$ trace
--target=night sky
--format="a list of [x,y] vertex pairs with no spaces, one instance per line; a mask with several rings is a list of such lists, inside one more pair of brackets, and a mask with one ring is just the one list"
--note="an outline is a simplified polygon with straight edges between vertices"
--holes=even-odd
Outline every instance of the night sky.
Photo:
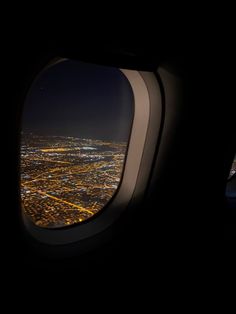
[[22,120],[22,131],[27,133],[32,132],[39,135],[55,135],[118,141],[127,141],[129,137],[133,116],[134,104],[132,89],[127,79],[118,69],[100,66],[67,60],[55,65],[42,72],[32,85],[25,102],[24,110]]

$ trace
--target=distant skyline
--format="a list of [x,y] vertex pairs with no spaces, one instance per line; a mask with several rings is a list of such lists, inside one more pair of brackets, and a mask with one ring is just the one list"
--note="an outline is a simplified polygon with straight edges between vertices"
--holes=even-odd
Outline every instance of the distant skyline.
[[22,120],[22,132],[31,132],[41,135],[69,136],[81,138],[88,138],[105,140],[124,141],[128,141],[133,118],[134,102],[132,89],[127,79],[119,69],[83,63],[76,61],[66,60],[51,67],[42,72],[35,81],[30,89],[25,102]]

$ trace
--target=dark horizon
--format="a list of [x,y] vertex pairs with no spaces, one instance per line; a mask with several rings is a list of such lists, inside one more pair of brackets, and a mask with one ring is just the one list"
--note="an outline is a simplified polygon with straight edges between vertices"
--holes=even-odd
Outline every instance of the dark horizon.
[[128,141],[133,119],[134,102],[132,89],[127,79],[119,69],[101,66],[74,61],[67,60],[57,64],[43,71],[33,83],[26,98],[22,120],[22,131],[26,133],[32,133],[44,136],[60,136],[104,140],[119,141],[121,142]]
[[[81,137],[76,136],[72,135],[66,135],[50,134],[51,135],[45,134],[40,134],[35,132],[22,130],[21,133],[21,138],[23,134],[27,136],[32,134],[34,136],[56,137],[66,137],[70,138],[71,137],[77,139],[87,140],[91,140],[104,141],[105,139],[97,138]],[[110,141],[116,143],[127,143],[127,140],[122,140],[106,139],[108,142]]]

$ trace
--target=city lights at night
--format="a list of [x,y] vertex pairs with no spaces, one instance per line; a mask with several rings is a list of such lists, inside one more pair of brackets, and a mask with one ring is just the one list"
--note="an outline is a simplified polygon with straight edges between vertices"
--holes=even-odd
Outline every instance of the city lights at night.
[[126,143],[74,138],[75,137],[37,136],[32,134],[22,135],[21,162],[21,194],[24,211],[33,221],[37,225],[41,227],[54,228],[69,225],[87,220],[105,206],[107,202],[111,199],[117,188],[122,174],[122,170],[125,156]]
[[133,116],[133,94],[132,89],[127,79],[119,69],[100,66],[75,61],[65,60],[43,70],[33,83],[26,98],[22,119],[21,150],[21,193],[22,211],[36,225],[43,228],[60,228],[83,222],[91,218],[102,209],[112,198],[119,186],[123,172]]

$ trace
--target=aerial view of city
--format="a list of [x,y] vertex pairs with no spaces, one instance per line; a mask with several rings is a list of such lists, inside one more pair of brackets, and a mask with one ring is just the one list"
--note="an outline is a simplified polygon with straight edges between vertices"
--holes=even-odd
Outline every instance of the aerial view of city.
[[131,85],[125,76],[119,69],[71,60],[63,60],[45,68],[32,83],[24,103],[21,125],[21,158],[20,162],[21,194],[21,207],[23,214],[31,220],[38,227],[55,229],[85,222],[103,209],[106,204],[110,201],[117,190],[121,179],[132,124],[134,109],[134,100]]
[[62,136],[42,136],[31,133],[27,134],[23,133],[21,141],[21,196],[23,212],[38,226],[45,228],[56,228],[70,225],[84,221],[91,217],[102,209],[112,197],[117,189],[121,178],[127,143],[121,142],[86,139]]

